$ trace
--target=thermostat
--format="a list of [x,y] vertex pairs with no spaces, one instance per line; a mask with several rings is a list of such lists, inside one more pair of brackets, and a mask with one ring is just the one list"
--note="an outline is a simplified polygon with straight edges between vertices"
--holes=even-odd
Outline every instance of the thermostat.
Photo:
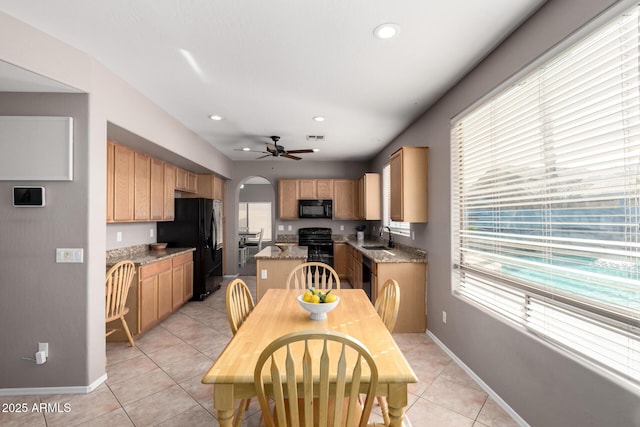
[[22,187],[15,186],[13,189],[13,207],[41,207],[45,206],[45,187]]

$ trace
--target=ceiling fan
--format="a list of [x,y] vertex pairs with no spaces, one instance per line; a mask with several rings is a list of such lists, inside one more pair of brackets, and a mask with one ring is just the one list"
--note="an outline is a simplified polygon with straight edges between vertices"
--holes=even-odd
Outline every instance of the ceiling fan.
[[[266,143],[266,151],[255,151],[266,154],[257,158],[260,159],[270,157],[284,157],[295,160],[301,160],[302,158],[292,154],[313,153],[314,151],[313,149],[291,150],[287,151],[283,146],[278,144],[280,137],[278,136],[271,136],[270,138],[274,143]],[[238,151],[254,151],[256,150],[235,149]]]

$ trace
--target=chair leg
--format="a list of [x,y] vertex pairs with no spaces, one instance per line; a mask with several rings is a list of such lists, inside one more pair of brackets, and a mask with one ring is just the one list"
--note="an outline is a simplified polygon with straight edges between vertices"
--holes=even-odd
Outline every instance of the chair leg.
[[387,403],[386,397],[382,396],[377,396],[377,401],[380,407],[382,414],[385,426],[389,426],[390,424],[390,420],[389,411]]
[[238,407],[238,411],[236,415],[234,423],[234,427],[240,427],[243,419],[245,411],[247,410],[250,404],[251,399],[241,399]]
[[123,326],[123,328],[126,334],[131,347],[135,347],[135,345],[134,341],[127,324],[124,318],[124,316],[123,315],[120,319]]

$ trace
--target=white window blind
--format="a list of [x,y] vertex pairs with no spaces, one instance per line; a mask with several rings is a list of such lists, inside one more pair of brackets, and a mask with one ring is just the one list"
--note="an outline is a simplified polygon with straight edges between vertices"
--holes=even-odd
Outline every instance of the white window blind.
[[[271,241],[272,237],[271,226],[272,222],[271,211],[271,202],[239,202],[239,227],[253,232],[253,231],[257,232],[263,229],[263,233],[262,237],[263,241]],[[248,238],[247,241],[258,241],[258,238]]]
[[540,337],[640,385],[640,156],[639,13],[636,5],[534,70],[514,84],[452,121],[452,221],[455,270],[453,287],[457,295],[522,326]]
[[392,233],[406,236],[410,235],[410,222],[404,222],[392,221],[390,218],[390,194],[391,190],[390,177],[390,164],[386,164],[383,168],[383,172],[382,176],[383,182],[383,226],[389,226]]

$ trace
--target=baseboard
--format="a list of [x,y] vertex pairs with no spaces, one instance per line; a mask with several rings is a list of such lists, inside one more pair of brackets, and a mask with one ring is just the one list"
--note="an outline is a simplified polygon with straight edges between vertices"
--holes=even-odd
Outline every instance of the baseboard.
[[518,425],[522,427],[530,427],[528,423],[523,419],[495,392],[477,375],[465,364],[432,333],[431,331],[427,330],[427,335],[469,375],[500,407],[511,416]]
[[237,274],[229,275],[223,275],[223,279],[234,279],[238,277],[239,277],[239,273],[235,273]]
[[105,373],[94,382],[87,386],[56,387],[45,387],[23,388],[18,388],[0,389],[0,396],[13,396],[36,395],[74,394],[87,394],[91,392],[107,380],[107,374]]

